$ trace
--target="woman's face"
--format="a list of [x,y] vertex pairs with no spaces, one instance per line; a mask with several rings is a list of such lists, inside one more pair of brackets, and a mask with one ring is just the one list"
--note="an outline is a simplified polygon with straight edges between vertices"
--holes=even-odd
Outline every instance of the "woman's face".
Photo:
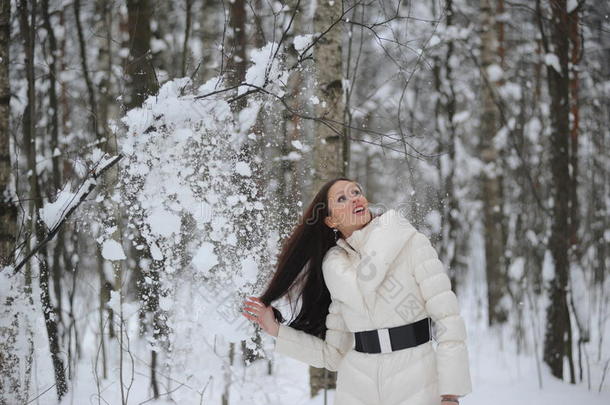
[[332,228],[336,228],[343,234],[345,238],[349,237],[353,231],[361,228],[369,222],[371,218],[371,214],[368,208],[368,202],[358,185],[354,182],[343,180],[339,180],[332,185],[328,192],[328,202],[331,215],[325,218],[325,223]]

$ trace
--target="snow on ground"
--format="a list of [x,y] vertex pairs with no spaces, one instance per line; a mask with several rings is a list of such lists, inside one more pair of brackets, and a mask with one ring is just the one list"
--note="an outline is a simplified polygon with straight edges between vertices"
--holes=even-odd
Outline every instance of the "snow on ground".
[[[469,347],[473,392],[462,398],[459,402],[464,405],[545,405],[568,404],[607,405],[610,401],[610,383],[606,377],[601,393],[598,392],[603,367],[603,363],[596,366],[595,371],[592,375],[592,391],[587,390],[586,383],[574,385],[562,382],[551,375],[543,364],[541,373],[543,388],[539,387],[535,360],[529,356],[517,356],[513,353],[500,350],[498,345],[488,333],[481,333],[470,338]],[[300,402],[301,396],[295,396],[296,401],[285,399],[284,404],[292,403],[306,405],[324,405],[323,393],[321,393],[310,401]],[[290,368],[295,370],[300,369],[300,365],[294,363],[290,360],[285,360],[277,367],[281,370]],[[300,375],[295,375],[294,384],[304,384]],[[329,400],[334,397],[334,390],[328,390]],[[306,375],[307,368],[303,367],[301,373]],[[332,400],[327,403],[332,405]]]
[[[542,390],[538,385],[538,377],[535,360],[531,356],[517,355],[509,351],[500,349],[496,337],[486,331],[475,334],[471,334],[468,341],[474,392],[462,398],[461,403],[467,405],[515,405],[554,405],[558,403],[605,405],[610,402],[610,384],[607,377],[601,393],[597,392],[601,378],[602,363],[592,365],[592,391],[587,390],[586,383],[574,385],[561,382],[551,376],[546,367],[542,367]],[[323,390],[313,399],[309,399],[308,366],[295,360],[273,353],[273,338],[265,336],[265,349],[269,356],[275,356],[272,375],[267,374],[268,360],[260,360],[244,369],[238,360],[234,368],[233,379],[236,389],[231,390],[230,405],[321,405],[325,404]],[[62,404],[97,404],[97,389],[91,372],[96,348],[93,337],[84,348],[85,354],[80,364],[76,381]],[[129,396],[129,404],[138,404],[151,398],[151,393],[148,387],[147,352],[135,349],[136,374]],[[157,404],[200,404],[202,386],[191,386],[188,381],[177,379],[171,383],[171,389],[175,389],[172,395],[176,402],[165,400],[147,402]],[[117,375],[118,357],[111,354],[108,359],[115,365],[109,368],[110,378],[101,384],[102,397],[111,404],[120,404],[120,394]],[[42,370],[33,381],[43,390],[52,383],[51,368],[46,351],[37,350],[35,369]],[[210,390],[211,384],[203,395],[203,404],[220,404],[220,384]],[[41,404],[56,404],[53,388],[33,403]],[[327,390],[327,404],[332,404],[335,390]],[[205,374],[205,364],[201,363],[201,369],[189,370],[194,374]],[[166,387],[171,378],[160,377],[160,384]],[[130,342],[134,348],[138,347],[138,342]],[[44,336],[37,341],[44,345]],[[218,375],[214,379],[222,380],[224,376]],[[125,371],[128,378],[130,374],[127,366]]]
[[[462,398],[461,403],[467,405],[535,405],[554,405],[558,403],[597,405],[610,404],[610,376],[606,376],[600,393],[598,391],[610,351],[607,344],[603,344],[600,361],[596,352],[599,333],[593,328],[590,344],[584,346],[588,353],[590,366],[590,379],[586,379],[587,369],[584,363],[585,381],[574,385],[560,381],[553,377],[541,360],[539,373],[531,347],[517,355],[515,340],[507,328],[501,334],[486,326],[486,314],[482,302],[485,295],[484,284],[477,271],[473,271],[462,283],[464,291],[459,294],[461,313],[466,321],[473,392]],[[174,306],[182,306],[185,312],[175,319],[181,334],[175,341],[174,360],[180,359],[185,364],[168,371],[159,368],[160,393],[171,391],[172,402],[164,395],[160,401],[149,401],[152,395],[149,385],[150,349],[145,341],[137,338],[137,306],[131,303],[123,303],[123,311],[128,321],[130,350],[133,355],[134,372],[132,384],[131,358],[124,352],[124,381],[131,384],[128,404],[220,404],[226,376],[218,373],[209,376],[209,370],[221,370],[223,361],[226,365],[226,342],[219,338],[216,342],[205,342],[201,328],[208,327],[214,318],[198,309],[199,301],[189,301],[184,297],[177,297]],[[264,358],[244,368],[239,354],[231,368],[232,380],[229,405],[325,405],[323,391],[313,399],[309,399],[308,366],[295,360],[273,353],[275,338],[264,334],[263,339]],[[101,404],[122,404],[118,374],[119,370],[118,345],[115,339],[106,344],[108,363],[108,378],[100,382],[100,400],[93,372],[96,356],[99,350],[97,331],[96,289],[92,285],[77,306],[90,316],[80,328],[83,356],[74,372],[75,377],[70,383],[70,390],[62,405]],[[35,356],[31,398],[40,395],[32,404],[57,404],[43,318],[35,317]],[[542,328],[539,321],[537,326],[525,325],[528,341],[532,341],[532,334],[535,329],[540,339]],[[327,390],[327,404],[332,405],[334,390]],[[610,323],[605,322],[604,336],[610,336]],[[574,361],[578,375],[578,356],[575,350]],[[34,298],[40,295],[35,284]],[[268,373],[270,357],[272,373]],[[591,389],[587,389],[587,380],[591,385]]]

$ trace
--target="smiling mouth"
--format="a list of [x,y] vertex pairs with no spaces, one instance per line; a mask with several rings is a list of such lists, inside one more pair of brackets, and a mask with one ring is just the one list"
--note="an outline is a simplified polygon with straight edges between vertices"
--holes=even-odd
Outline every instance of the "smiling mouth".
[[364,206],[360,206],[356,208],[353,212],[355,214],[361,214],[365,212],[365,208]]

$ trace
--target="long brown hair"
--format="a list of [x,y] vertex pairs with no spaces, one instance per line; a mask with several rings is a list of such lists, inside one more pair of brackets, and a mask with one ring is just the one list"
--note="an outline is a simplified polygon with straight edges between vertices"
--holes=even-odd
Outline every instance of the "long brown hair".
[[[325,255],[330,248],[336,245],[336,239],[333,230],[324,223],[324,218],[330,215],[328,204],[328,191],[335,182],[342,180],[355,182],[362,192],[360,184],[346,177],[337,177],[325,183],[320,189],[304,212],[302,216],[289,237],[284,240],[278,259],[275,272],[269,284],[260,298],[266,306],[287,294],[292,309],[292,295],[296,291],[302,299],[300,310],[295,319],[287,325],[325,339],[326,330],[325,321],[331,301],[330,293],[324,281],[322,270],[322,262]],[[283,323],[284,319],[279,310],[273,308],[276,319]]]

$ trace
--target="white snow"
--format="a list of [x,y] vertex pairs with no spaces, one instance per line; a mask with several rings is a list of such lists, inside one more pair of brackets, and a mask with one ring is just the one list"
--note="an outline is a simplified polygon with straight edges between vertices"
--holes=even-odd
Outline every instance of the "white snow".
[[524,273],[525,265],[525,259],[522,257],[518,257],[513,260],[510,263],[508,272],[511,278],[515,280],[520,280]]
[[551,53],[547,53],[545,56],[544,61],[546,65],[551,66],[554,70],[560,74],[562,73],[559,59],[557,55]]
[[545,252],[542,268],[542,274],[544,282],[550,282],[555,276],[554,261],[551,252],[547,249]]
[[149,248],[151,256],[154,260],[163,260],[163,256],[162,252],[159,247],[158,244],[153,242],[153,243],[150,244]]
[[107,166],[115,162],[118,158],[118,156],[110,156],[112,157],[107,157],[103,160],[99,162],[96,167],[96,174],[98,174],[102,172]]
[[579,2],[578,0],[567,0],[567,12],[570,13],[574,11],[578,6]]
[[71,206],[76,203],[75,193],[72,193],[69,189],[69,184],[66,184],[62,190],[58,193],[55,201],[44,204],[42,209],[40,209],[39,214],[41,218],[46,225],[48,229],[53,229],[61,220],[65,215]]
[[314,34],[307,34],[303,35],[298,35],[294,37],[293,43],[296,51],[300,54],[308,47],[315,38],[317,36]]
[[49,230],[50,231],[54,229],[64,218],[74,206],[78,204],[82,196],[92,187],[96,184],[95,179],[91,178],[84,181],[79,187],[76,192],[70,192],[70,184],[66,184],[62,190],[58,193],[54,202],[46,202],[39,211],[39,215]]
[[180,225],[181,221],[178,215],[160,206],[152,210],[151,214],[147,218],[147,222],[150,226],[151,232],[156,235],[168,237],[174,233],[180,233]]
[[241,276],[238,276],[235,281],[237,286],[241,287],[248,283],[252,284],[256,282],[257,277],[258,273],[258,266],[255,260],[251,257],[247,257],[241,260]]
[[488,77],[491,82],[495,82],[500,80],[501,79],[502,79],[504,73],[502,69],[499,65],[495,64],[492,64],[487,67],[487,71]]
[[441,43],[441,39],[436,35],[433,35],[428,42],[428,47],[433,47],[438,44]]
[[102,243],[102,251],[101,253],[103,258],[111,261],[122,260],[126,259],[126,257],[122,247],[118,242],[112,239],[108,239]]
[[469,110],[465,110],[455,114],[453,117],[453,123],[458,124],[459,124],[466,121],[470,118],[470,112]]
[[235,171],[242,176],[251,176],[251,171],[250,167],[247,162],[240,161],[236,163],[235,167]]
[[[245,83],[259,87],[264,87],[266,80],[273,82],[280,79],[283,73],[280,68],[280,64],[278,58],[274,57],[278,44],[274,43],[269,43],[262,48],[252,50],[250,54],[250,59],[252,62],[252,66],[248,68],[245,77]],[[242,94],[249,90],[252,90],[252,87],[244,85],[239,87],[238,91],[238,95]]]
[[208,273],[213,267],[219,263],[216,255],[214,252],[214,245],[208,242],[203,242],[193,258],[192,263],[198,272],[204,273],[204,275]]

